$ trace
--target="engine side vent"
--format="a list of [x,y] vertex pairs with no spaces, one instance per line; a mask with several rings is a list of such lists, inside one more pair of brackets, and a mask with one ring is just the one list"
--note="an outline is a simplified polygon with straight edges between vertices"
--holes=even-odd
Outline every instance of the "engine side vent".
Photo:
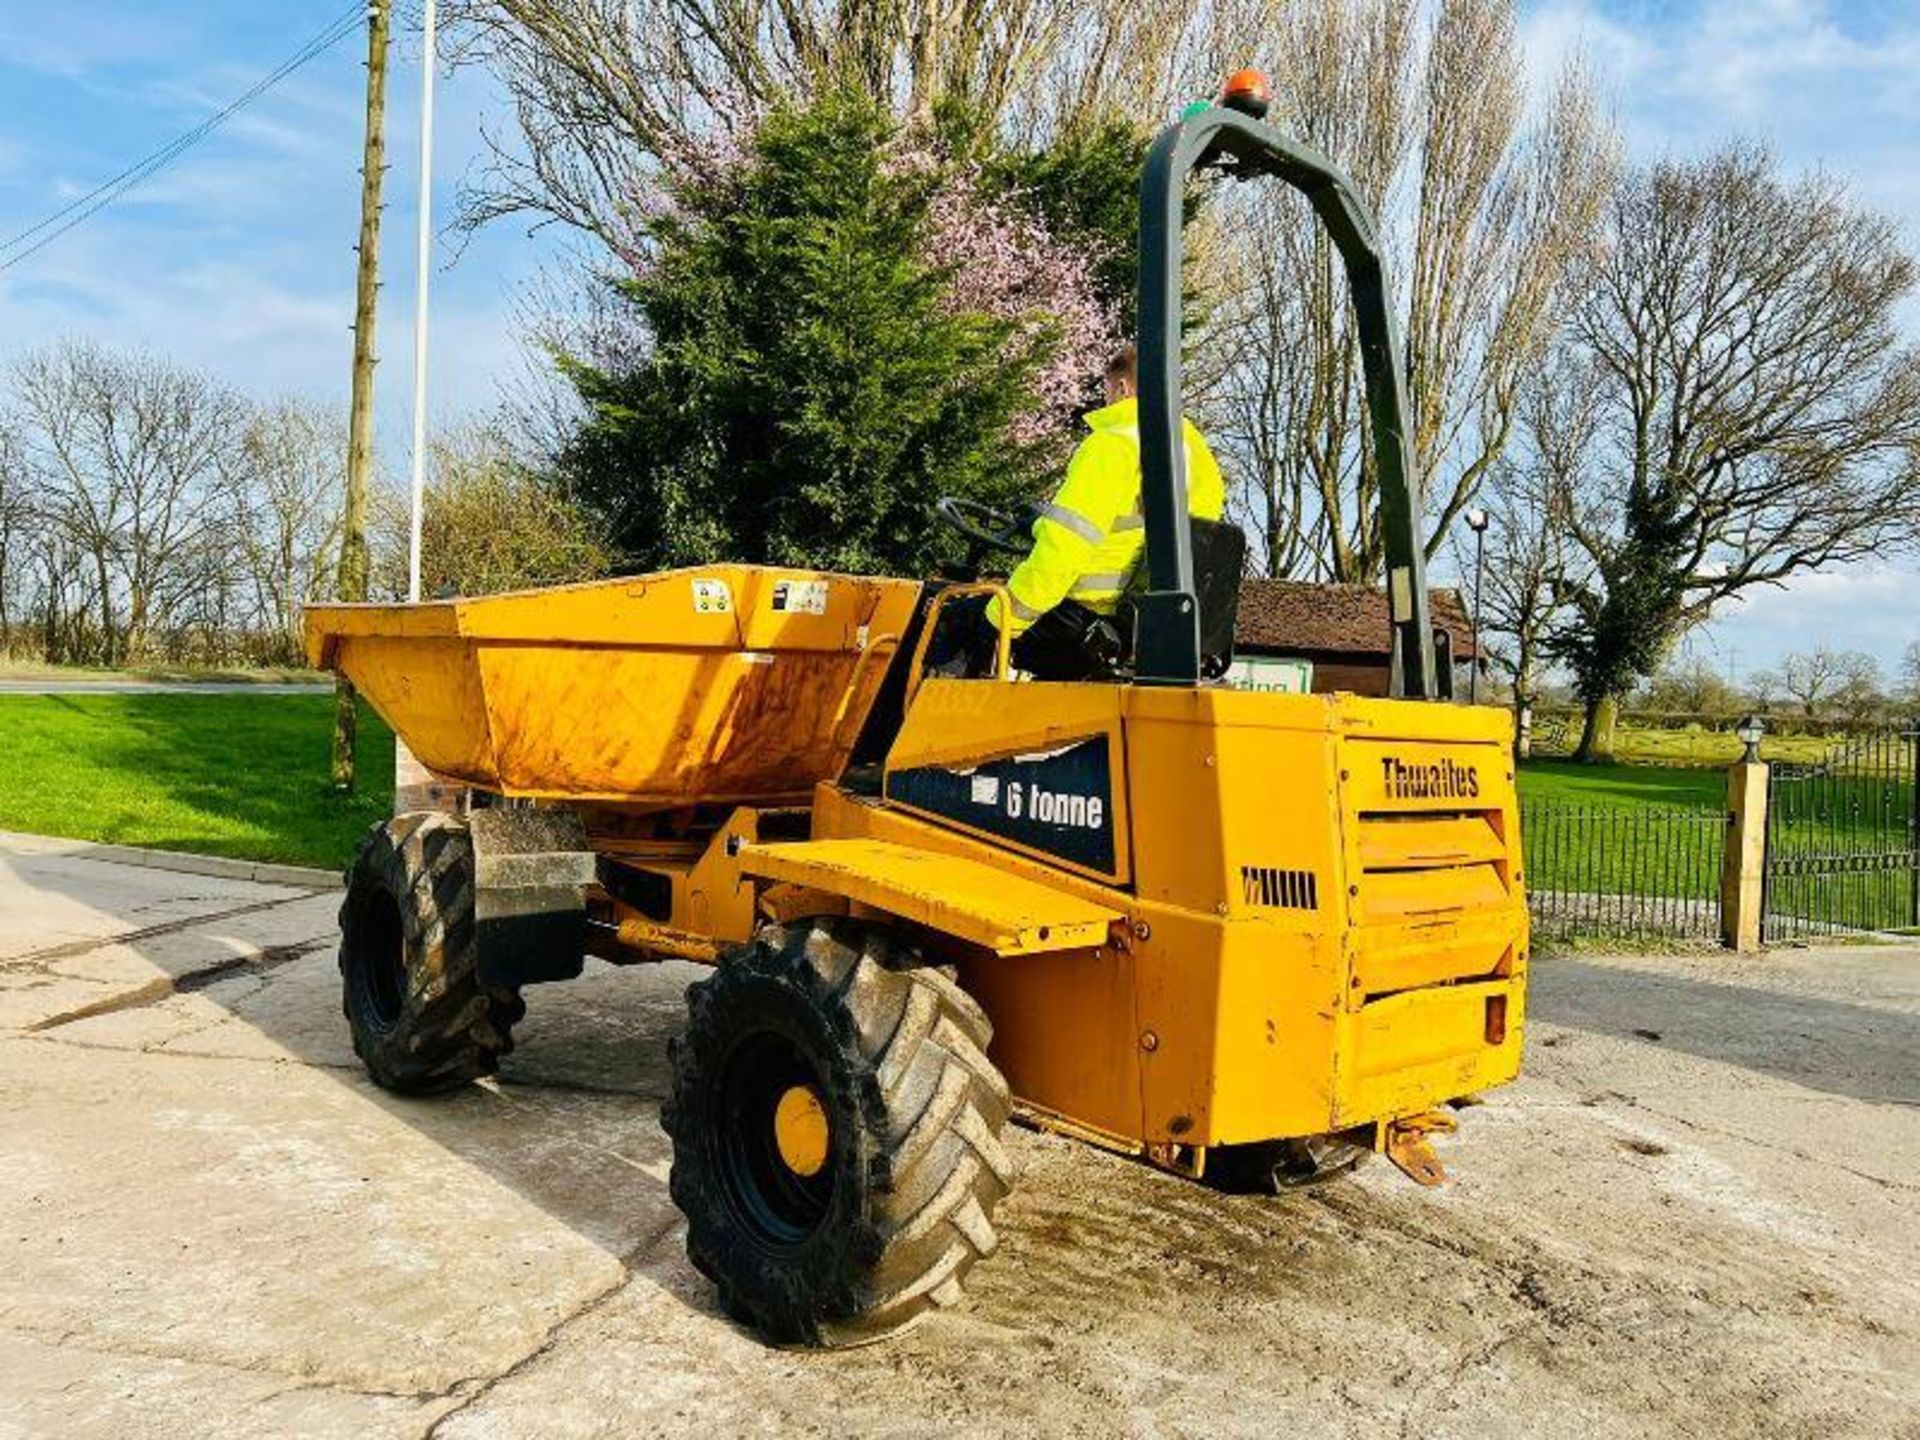
[[1259,866],[1242,866],[1244,900],[1249,906],[1310,911],[1318,908],[1316,875],[1312,871]]

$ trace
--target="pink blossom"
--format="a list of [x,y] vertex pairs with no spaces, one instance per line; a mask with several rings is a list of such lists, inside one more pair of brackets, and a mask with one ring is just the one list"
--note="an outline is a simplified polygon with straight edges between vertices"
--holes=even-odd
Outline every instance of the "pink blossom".
[[[976,167],[957,166],[923,135],[903,130],[881,157],[887,174],[923,176],[932,182],[925,239],[926,259],[947,276],[942,305],[949,314],[980,313],[1009,324],[1018,343],[1043,340],[1047,357],[1033,379],[1033,404],[1012,421],[1012,437],[1025,444],[1070,433],[1077,411],[1095,394],[1098,376],[1119,337],[1119,315],[1097,294],[1093,269],[1104,257],[1085,245],[1070,249],[1014,197],[991,195]],[[643,275],[651,263],[653,226],[685,213],[678,196],[695,189],[707,197],[744,199],[743,189],[751,163],[754,123],[745,121],[731,129],[684,137],[658,156],[651,183],[625,207],[634,220],[628,241],[615,247],[618,259],[634,273]]]
[[1034,405],[1014,420],[1013,433],[1022,442],[1041,440],[1071,427],[1075,413],[1086,401],[1119,332],[1118,316],[1096,291],[1092,273],[1098,254],[1064,246],[1039,219],[1007,200],[987,196],[976,173],[964,170],[946,175],[932,200],[928,216],[929,257],[947,269],[949,277],[943,304],[951,313],[978,312],[1009,323],[1022,341],[1052,333],[1049,357],[1034,377]]

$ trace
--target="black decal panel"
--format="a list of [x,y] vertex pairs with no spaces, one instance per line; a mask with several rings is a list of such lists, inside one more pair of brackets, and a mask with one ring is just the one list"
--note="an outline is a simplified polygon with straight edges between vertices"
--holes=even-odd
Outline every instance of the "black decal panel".
[[926,766],[889,772],[885,792],[890,801],[1001,837],[1080,866],[1110,874],[1116,869],[1112,767],[1109,737],[1101,735],[1039,752],[1012,756],[969,767]]

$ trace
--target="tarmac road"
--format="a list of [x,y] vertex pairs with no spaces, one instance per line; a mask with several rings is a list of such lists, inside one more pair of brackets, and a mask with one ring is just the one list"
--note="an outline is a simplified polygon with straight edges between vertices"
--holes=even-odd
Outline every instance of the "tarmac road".
[[364,1081],[340,1021],[332,946],[337,893],[159,871],[0,847],[0,1436],[491,1436],[993,1434],[1561,1436],[1920,1435],[1920,948],[1851,948],[1770,956],[1543,960],[1537,968],[1526,1077],[1473,1109],[1442,1153],[1457,1182],[1422,1192],[1384,1165],[1287,1201],[1228,1198],[1051,1136],[1014,1135],[1022,1182],[999,1213],[1002,1248],[973,1274],[970,1303],[894,1342],[836,1356],[770,1351],[725,1321],[684,1258],[657,1112],[688,967],[593,971],[579,984],[530,991],[531,1014],[500,1081],[442,1101],[397,1101]]

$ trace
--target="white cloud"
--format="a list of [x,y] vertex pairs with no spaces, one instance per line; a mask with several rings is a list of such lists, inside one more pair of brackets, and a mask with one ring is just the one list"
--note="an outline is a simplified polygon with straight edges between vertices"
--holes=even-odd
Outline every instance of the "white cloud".
[[1911,565],[1888,561],[1799,576],[1782,586],[1749,590],[1742,600],[1723,607],[1721,614],[1696,641],[1742,673],[1775,663],[1781,654],[1821,647],[1865,651],[1891,670],[1908,644],[1920,639],[1920,573]]
[[36,4],[14,4],[11,14],[0,13],[0,53],[8,64],[52,75],[73,78],[104,67],[154,61],[187,48],[176,18],[123,9],[109,9],[100,4]]
[[1520,36],[1534,93],[1543,93],[1548,82],[1570,60],[1581,59],[1615,95],[1658,66],[1658,48],[1649,38],[1612,19],[1588,0],[1552,0],[1546,4],[1532,7],[1521,17]]

